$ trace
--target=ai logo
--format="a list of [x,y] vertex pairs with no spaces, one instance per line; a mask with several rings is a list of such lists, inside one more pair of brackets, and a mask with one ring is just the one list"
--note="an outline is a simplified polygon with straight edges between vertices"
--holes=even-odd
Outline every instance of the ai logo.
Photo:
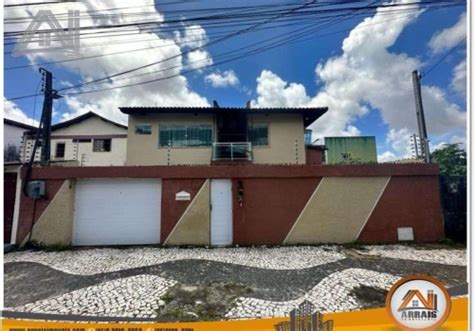
[[449,315],[450,309],[450,297],[442,283],[431,277],[423,275],[415,275],[403,278],[394,285],[390,291],[387,297],[386,303],[389,314],[397,326],[405,330],[433,330],[444,322]]
[[[14,55],[20,55],[20,53],[54,51],[62,51],[77,52],[80,47],[80,12],[77,10],[68,10],[67,28],[63,28],[56,17],[51,10],[39,10],[22,35],[14,50]],[[36,42],[39,47],[29,47]],[[45,26],[50,27],[45,29]]]

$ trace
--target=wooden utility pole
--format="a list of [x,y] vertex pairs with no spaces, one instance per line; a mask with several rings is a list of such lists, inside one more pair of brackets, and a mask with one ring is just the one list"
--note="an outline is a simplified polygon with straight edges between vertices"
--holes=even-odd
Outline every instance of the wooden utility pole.
[[[53,100],[61,98],[62,97],[58,95],[57,91],[52,88],[52,73],[47,70],[43,68],[38,69],[42,75],[43,84],[43,88],[44,98],[41,119],[42,128],[41,129],[41,163],[43,166],[47,166],[50,160],[51,146],[51,126],[52,118]],[[32,158],[36,157],[32,154]]]
[[431,162],[429,146],[429,142],[427,134],[423,105],[422,100],[420,79],[421,77],[417,70],[412,71],[413,87],[414,85],[415,102],[417,119],[420,141],[420,145],[421,155],[427,163]]

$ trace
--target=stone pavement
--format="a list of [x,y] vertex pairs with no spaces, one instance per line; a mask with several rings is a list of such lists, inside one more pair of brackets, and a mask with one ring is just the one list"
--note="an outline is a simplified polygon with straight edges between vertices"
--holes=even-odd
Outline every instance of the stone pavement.
[[[382,306],[386,291],[402,276],[415,273],[429,274],[443,281],[447,287],[457,289],[466,282],[466,250],[436,245],[414,246],[397,245],[348,247],[332,245],[264,248],[225,248],[205,249],[163,248],[151,247],[74,249],[60,252],[22,251],[9,253],[4,256],[5,270],[5,310],[19,312],[138,318],[154,318],[158,320],[169,318],[186,319],[245,318],[285,316],[303,300],[309,300],[322,312],[344,311],[378,306]],[[223,289],[223,294],[207,291],[206,286]],[[184,303],[188,315],[172,307],[179,307]],[[213,308],[217,311],[225,311],[220,315],[212,312]],[[213,300],[212,306],[204,301]],[[191,297],[196,302],[187,302]],[[198,307],[196,311],[191,311],[194,306]]]

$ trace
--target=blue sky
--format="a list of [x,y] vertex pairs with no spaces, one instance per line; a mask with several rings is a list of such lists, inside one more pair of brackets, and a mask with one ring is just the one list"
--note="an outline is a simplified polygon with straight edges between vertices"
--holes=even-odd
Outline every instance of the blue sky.
[[[60,121],[92,110],[117,121],[127,121],[117,106],[192,105],[206,105],[217,99],[220,105],[242,106],[250,99],[253,106],[328,106],[330,111],[313,126],[315,138],[337,135],[376,135],[380,161],[410,157],[409,136],[417,132],[410,72],[415,69],[425,72],[444,58],[422,81],[428,127],[433,149],[445,142],[465,142],[465,73],[462,69],[465,58],[465,44],[451,51],[466,33],[463,24],[465,5],[434,10],[393,13],[371,11],[363,17],[346,17],[345,21],[339,22],[311,35],[309,40],[287,45],[224,64],[201,69],[188,74],[179,76],[195,58],[204,63],[220,63],[219,55],[246,45],[261,43],[267,39],[299,28],[294,26],[244,34],[193,52],[159,67],[177,66],[166,73],[176,73],[176,78],[151,84],[77,96],[68,96],[55,105],[54,121]],[[171,32],[154,34],[136,32],[140,37],[149,36],[157,40],[123,43],[115,45],[107,45],[111,38],[81,41],[81,56],[101,54],[169,43],[173,45],[152,50],[44,66],[54,72],[56,89],[139,66],[181,52],[195,49],[216,38],[215,33],[223,30],[185,24]],[[38,67],[5,71],[5,99],[34,94],[39,82]],[[42,98],[38,96],[35,109],[33,98],[5,102],[5,117],[31,122],[39,118]],[[168,20],[167,11],[228,6],[230,2],[219,0],[209,0],[172,5],[157,5],[139,9],[154,18]],[[5,67],[68,59],[64,54],[40,52],[14,57],[8,53],[15,45],[5,45]],[[83,11],[131,6],[123,0],[108,0],[98,8],[92,5],[79,9]],[[233,6],[269,4],[269,0],[252,1],[232,1]],[[23,9],[7,9],[5,11],[6,19],[26,15]],[[127,79],[107,81],[108,87],[128,83]],[[63,13],[72,5],[53,6],[55,13]],[[190,41],[184,37],[188,31],[202,39]],[[81,26],[95,24],[93,20],[81,19]],[[19,28],[6,25],[6,31]],[[156,77],[150,73],[148,79]]]

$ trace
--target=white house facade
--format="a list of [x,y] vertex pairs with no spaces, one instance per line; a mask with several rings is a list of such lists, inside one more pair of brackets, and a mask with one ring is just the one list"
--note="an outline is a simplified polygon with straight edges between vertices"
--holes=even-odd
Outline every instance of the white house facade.
[[[121,166],[125,164],[127,141],[127,126],[112,121],[102,117],[92,112],[90,112],[67,121],[56,124],[52,126],[51,140],[51,153],[50,157],[51,161],[75,161],[80,166]],[[31,131],[24,136],[21,152],[21,161],[26,162],[30,159],[33,148],[35,136],[35,132]],[[39,161],[41,153],[41,146],[38,146],[35,157],[35,160]]]

